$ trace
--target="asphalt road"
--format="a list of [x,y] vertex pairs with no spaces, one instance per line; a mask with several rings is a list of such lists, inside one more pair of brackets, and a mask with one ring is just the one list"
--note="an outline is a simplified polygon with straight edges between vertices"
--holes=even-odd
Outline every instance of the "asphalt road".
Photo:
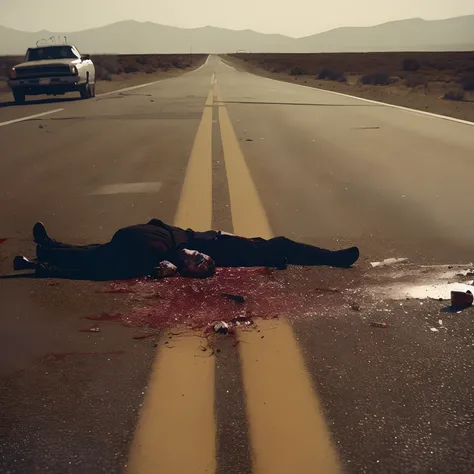
[[[399,288],[462,278],[456,274],[474,259],[474,221],[471,217],[474,125],[254,76],[231,67],[214,56],[199,70],[151,85],[86,100],[57,100],[0,108],[0,274],[0,362],[0,473],[260,473],[474,473],[473,309],[450,314],[446,302],[395,296]],[[43,220],[54,237],[75,243],[104,242],[120,227],[146,221],[153,217],[195,228],[215,228],[247,235],[281,235],[330,248],[359,245],[362,258],[353,269],[295,268],[267,275],[250,271],[220,273],[210,282],[121,283],[9,278],[14,254],[32,255],[31,224]],[[200,337],[203,324],[244,314],[256,320],[250,331],[239,329],[235,336]],[[248,312],[231,302],[216,299],[213,287],[244,294]],[[411,263],[373,269],[369,263],[392,257],[407,257]],[[195,332],[184,331],[183,326],[194,319],[202,323]],[[386,329],[369,325],[387,321]],[[81,332],[97,325],[101,332]]]

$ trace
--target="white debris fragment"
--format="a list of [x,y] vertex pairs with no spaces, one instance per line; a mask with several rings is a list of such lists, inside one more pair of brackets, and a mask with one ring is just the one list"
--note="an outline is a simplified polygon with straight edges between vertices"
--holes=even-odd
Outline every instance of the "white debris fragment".
[[429,329],[433,332],[438,332],[440,331],[436,328],[432,327]]
[[226,322],[222,321],[220,321],[214,324],[213,328],[216,333],[223,334],[227,334],[229,331],[229,326]]
[[472,286],[461,283],[437,283],[439,284],[421,285],[412,285],[414,286],[405,285],[395,286],[390,288],[392,299],[403,299],[407,298],[414,299],[429,299],[443,301],[449,301],[450,297],[451,291],[458,291],[465,292],[472,289]]
[[443,326],[443,321],[440,319],[438,322],[439,326]]
[[406,258],[389,258],[387,259],[386,259],[381,262],[371,262],[371,265],[373,268],[380,267],[388,266],[396,264],[401,263],[407,262],[409,260]]

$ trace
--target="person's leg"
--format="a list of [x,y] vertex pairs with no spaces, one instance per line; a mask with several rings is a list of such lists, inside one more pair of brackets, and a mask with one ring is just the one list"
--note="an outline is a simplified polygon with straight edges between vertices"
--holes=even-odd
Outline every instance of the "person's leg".
[[93,254],[103,245],[99,244],[94,244],[82,246],[77,246],[58,242],[59,245],[47,246],[37,245],[36,253],[38,260],[67,268],[79,268],[83,266],[85,261],[89,261],[93,258]]
[[325,265],[343,267],[349,267],[359,259],[359,250],[355,247],[337,251],[333,251],[302,243],[296,242],[284,237],[277,237],[260,244],[260,249],[266,260],[279,259],[286,256],[289,264],[314,266],[319,265]]
[[53,245],[37,245],[36,250],[36,257],[39,263],[50,263],[54,265],[60,265],[69,268],[77,268],[77,263],[82,266],[82,261],[89,255],[91,251],[95,251],[95,249],[102,247],[102,244],[74,245],[56,241],[55,240]]
[[126,257],[111,243],[105,244],[97,244],[85,246],[75,246],[71,248],[54,248],[48,250],[47,259],[39,262],[36,272],[42,276],[57,276],[69,278],[76,278],[96,280],[122,279],[137,276],[142,276],[133,273],[133,269],[128,268]]
[[76,277],[81,273],[75,270],[66,269],[62,269],[56,266],[50,264],[46,262],[42,262],[36,259],[29,259],[24,256],[19,255],[14,258],[13,267],[15,271],[31,270],[35,270],[35,275],[39,277],[52,278],[72,278]]

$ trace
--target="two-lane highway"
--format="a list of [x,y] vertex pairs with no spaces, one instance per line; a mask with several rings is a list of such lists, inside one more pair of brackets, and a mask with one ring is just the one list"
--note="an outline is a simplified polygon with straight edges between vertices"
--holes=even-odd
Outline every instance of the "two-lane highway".
[[[31,226],[37,220],[44,221],[55,238],[80,243],[106,241],[117,228],[155,218],[197,229],[217,228],[249,236],[283,235],[325,247],[361,246],[362,258],[353,270],[292,268],[269,277],[255,274],[218,274],[211,286],[228,279],[253,302],[266,296],[270,306],[253,315],[258,326],[210,344],[200,331],[183,331],[183,313],[201,319],[206,283],[186,282],[175,291],[187,299],[164,307],[170,287],[160,282],[113,286],[107,282],[61,281],[26,278],[0,278],[0,472],[21,473],[253,473],[257,474],[370,473],[468,473],[474,471],[472,332],[473,311],[458,314],[440,313],[445,304],[437,301],[392,300],[389,292],[370,290],[396,279],[411,283],[403,267],[393,273],[371,269],[367,262],[405,256],[416,266],[472,262],[474,226],[470,218],[471,176],[474,171],[474,125],[254,76],[233,68],[218,57],[210,57],[203,67],[183,76],[85,101],[66,101],[0,108],[0,271],[7,276],[14,254],[32,255]],[[149,328],[154,307],[165,309],[167,321],[178,321],[167,330]],[[204,310],[227,318],[225,304],[217,301]],[[371,328],[370,321],[388,320],[389,328]]]

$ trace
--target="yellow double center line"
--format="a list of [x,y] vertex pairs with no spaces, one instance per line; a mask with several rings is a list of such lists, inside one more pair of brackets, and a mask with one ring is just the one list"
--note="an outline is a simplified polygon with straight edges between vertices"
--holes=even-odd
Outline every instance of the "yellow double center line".
[[[285,321],[260,321],[261,333],[239,331],[239,353],[241,361],[252,452],[254,474],[336,474],[342,471],[324,419],[319,401],[291,326]],[[168,339],[167,333],[161,339],[131,450],[127,474],[213,474],[216,470],[216,434],[214,406],[215,358],[202,350],[200,337],[190,332],[180,337],[173,337],[172,344],[165,344]],[[175,221],[178,226],[207,230],[212,227],[212,110],[214,93],[221,102],[222,97],[215,83],[207,99],[190,158]],[[219,120],[230,196],[233,227],[235,233],[246,236],[272,237],[272,232],[263,206],[239,145],[226,107],[219,104]]]

